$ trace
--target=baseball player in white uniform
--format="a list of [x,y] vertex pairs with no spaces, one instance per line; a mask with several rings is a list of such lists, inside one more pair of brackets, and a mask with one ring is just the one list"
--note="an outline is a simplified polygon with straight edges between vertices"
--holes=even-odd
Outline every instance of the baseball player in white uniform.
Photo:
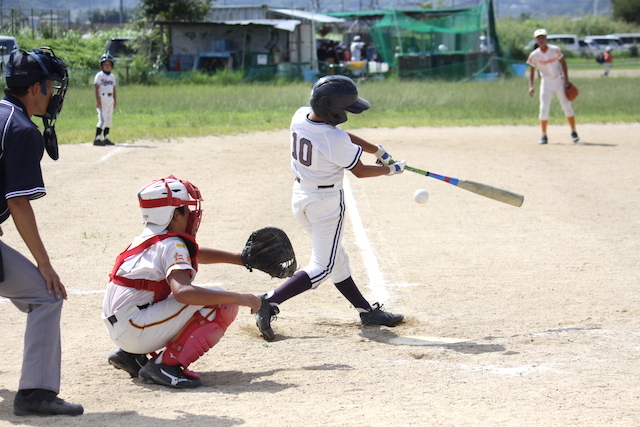
[[[116,107],[116,85],[117,87],[116,76],[112,72],[114,61],[113,57],[106,52],[100,59],[101,71],[96,74],[94,80],[96,107],[98,115],[98,121],[93,145],[100,146],[114,145],[109,138],[109,134],[112,122],[113,111]],[[104,131],[104,139],[99,139]]]
[[530,66],[529,85],[529,96],[534,97],[534,81],[537,68],[541,78],[539,117],[542,134],[539,144],[548,144],[547,128],[552,98],[554,92],[558,98],[562,108],[571,128],[571,137],[574,144],[580,140],[576,131],[575,116],[571,101],[568,100],[565,94],[565,89],[570,83],[566,64],[563,53],[559,47],[547,43],[547,30],[539,29],[533,33],[538,46],[529,56],[527,62]]
[[[291,169],[295,177],[293,186],[292,207],[295,218],[312,239],[312,253],[310,262],[276,289],[262,296],[262,306],[255,315],[257,326],[265,340],[272,341],[275,336],[270,324],[274,316],[279,313],[279,304],[305,291],[316,288],[326,279],[330,279],[342,294],[358,310],[363,326],[376,325],[395,326],[402,322],[404,316],[383,311],[379,303],[371,305],[360,292],[352,278],[347,254],[341,242],[345,215],[345,203],[343,187],[344,170],[349,170],[358,178],[392,175],[402,173],[406,164],[403,160],[389,165],[393,157],[380,147],[336,127],[347,120],[347,112],[356,114],[368,109],[370,105],[368,101],[359,97],[356,85],[350,78],[338,74],[320,78],[313,87],[310,102],[312,107],[301,107],[292,117],[290,141]],[[360,159],[363,151],[374,154],[378,157],[379,165],[364,165]]]
[[[201,386],[203,381],[187,367],[220,341],[228,326],[235,320],[239,306],[248,306],[254,314],[261,306],[261,299],[255,295],[227,292],[218,288],[208,288],[192,285],[198,264],[225,263],[243,265],[240,254],[209,248],[199,248],[195,239],[201,216],[201,199],[199,190],[191,183],[171,176],[151,182],[137,193],[145,227],[143,231],[116,260],[103,302],[103,318],[110,338],[118,347],[108,358],[108,362],[130,374],[161,385],[176,388],[191,388]],[[149,360],[146,354],[160,352],[155,358]]]

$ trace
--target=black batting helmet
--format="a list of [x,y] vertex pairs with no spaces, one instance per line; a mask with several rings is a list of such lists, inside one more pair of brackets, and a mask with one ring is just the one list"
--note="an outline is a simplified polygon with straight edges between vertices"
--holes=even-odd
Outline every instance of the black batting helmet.
[[111,62],[112,66],[114,65],[114,59],[112,55],[108,52],[107,52],[103,54],[100,59],[100,65],[102,66],[103,63],[107,61]]
[[346,111],[357,114],[370,108],[370,104],[366,99],[359,97],[357,87],[354,81],[348,77],[341,75],[329,75],[319,79],[313,86],[310,100],[310,104],[315,114],[332,125],[336,125],[347,121]]

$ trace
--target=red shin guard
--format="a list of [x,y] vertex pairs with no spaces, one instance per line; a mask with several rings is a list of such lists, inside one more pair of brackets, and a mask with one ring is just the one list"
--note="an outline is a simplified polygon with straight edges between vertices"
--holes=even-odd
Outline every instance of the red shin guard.
[[162,363],[169,365],[181,365],[186,368],[219,342],[230,324],[232,323],[236,316],[238,311],[238,306],[234,304],[227,304],[216,307],[216,317],[212,320],[206,319],[200,312],[196,312],[179,335],[168,344],[162,355]]

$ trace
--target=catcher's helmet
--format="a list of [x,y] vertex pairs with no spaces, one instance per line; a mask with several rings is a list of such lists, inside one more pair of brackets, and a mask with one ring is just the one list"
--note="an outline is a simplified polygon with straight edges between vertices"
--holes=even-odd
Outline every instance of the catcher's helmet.
[[37,82],[41,82],[43,87],[43,91],[46,95],[46,80],[52,80],[62,83],[66,89],[68,81],[68,75],[67,68],[63,61],[53,53],[53,50],[47,47],[42,47],[29,52],[17,49],[13,50],[6,65],[5,79],[7,87],[12,88],[26,88]]
[[112,66],[114,65],[114,59],[112,55],[108,52],[107,52],[103,54],[100,59],[100,62],[101,68],[103,63],[108,61],[111,62]]
[[331,75],[320,78],[314,85],[311,93],[310,104],[314,113],[330,124],[336,125],[347,121],[346,111],[358,114],[370,107],[370,103],[363,98],[359,97],[357,87],[354,81],[348,77],[341,75]]
[[141,211],[143,222],[147,228],[155,234],[160,233],[165,230],[172,220],[175,209],[182,206],[188,205],[195,206],[195,210],[190,211],[189,223],[186,232],[195,237],[200,223],[202,213],[201,204],[202,199],[198,188],[189,182],[180,180],[171,174],[168,177],[153,181],[142,188],[138,193],[139,204]]

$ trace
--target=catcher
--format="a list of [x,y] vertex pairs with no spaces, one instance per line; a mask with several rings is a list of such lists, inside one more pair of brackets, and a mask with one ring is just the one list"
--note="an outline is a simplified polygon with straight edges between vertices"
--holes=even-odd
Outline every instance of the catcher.
[[[138,376],[154,383],[175,388],[194,388],[202,385],[200,378],[187,367],[220,341],[228,327],[234,320],[240,306],[250,307],[252,313],[257,312],[262,304],[260,298],[254,295],[228,292],[218,288],[204,288],[192,284],[199,264],[226,263],[261,269],[276,277],[290,277],[296,269],[296,260],[289,240],[282,230],[270,227],[253,232],[241,254],[209,248],[199,248],[195,238],[201,219],[201,196],[198,188],[189,182],[169,176],[152,182],[137,192],[144,225],[144,229],[128,248],[117,257],[104,298],[102,316],[109,336],[118,347],[108,358],[109,363],[134,377]],[[149,360],[149,352],[155,356]]]
[[572,142],[576,143],[580,140],[576,130],[575,116],[571,101],[567,98],[566,89],[573,88],[569,80],[567,65],[562,52],[558,46],[547,43],[547,30],[539,29],[533,33],[538,47],[530,53],[527,62],[530,66],[529,83],[528,91],[530,96],[534,96],[534,89],[535,71],[538,70],[541,78],[539,102],[539,118],[542,134],[538,144],[548,144],[547,128],[552,98],[555,91],[571,129]]

